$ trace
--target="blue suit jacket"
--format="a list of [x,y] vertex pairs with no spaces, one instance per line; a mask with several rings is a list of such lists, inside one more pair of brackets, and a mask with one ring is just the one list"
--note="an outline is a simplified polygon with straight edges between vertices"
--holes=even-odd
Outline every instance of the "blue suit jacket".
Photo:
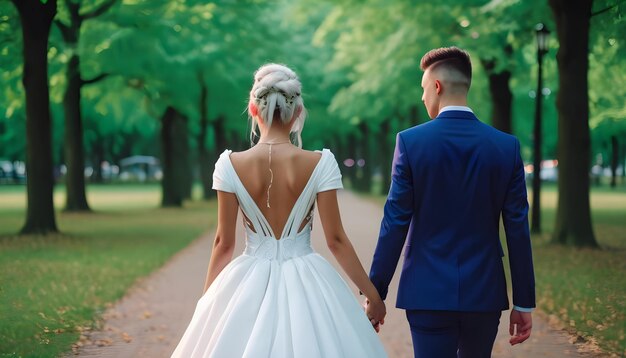
[[535,307],[534,275],[527,214],[528,206],[523,164],[517,139],[480,122],[473,113],[464,111],[445,111],[432,121],[400,132],[397,137],[392,170],[392,180],[370,273],[370,278],[384,300],[406,240],[405,257],[398,292],[397,307],[407,309],[485,312],[506,310],[509,306],[502,258],[504,254],[499,237],[499,221],[502,214],[506,235],[512,279],[514,305],[528,308]]

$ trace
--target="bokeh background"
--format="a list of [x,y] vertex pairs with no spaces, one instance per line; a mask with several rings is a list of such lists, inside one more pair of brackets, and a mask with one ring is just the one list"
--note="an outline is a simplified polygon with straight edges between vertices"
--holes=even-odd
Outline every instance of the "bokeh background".
[[[152,271],[215,223],[215,193],[210,189],[213,164],[223,149],[243,150],[250,147],[250,126],[245,109],[254,71],[267,62],[284,63],[297,72],[303,84],[303,98],[309,114],[302,137],[305,149],[331,148],[339,160],[346,187],[380,203],[387,192],[396,132],[429,120],[421,102],[419,59],[431,48],[455,45],[470,51],[474,68],[469,104],[481,120],[520,138],[530,194],[542,192],[539,200],[531,200],[539,298],[540,309],[560,327],[616,356],[626,355],[626,104],[626,24],[624,0],[547,1],[495,0],[488,1],[328,0],[220,0],[0,0],[0,327],[0,353],[4,356],[46,356],[68,351],[83,331],[97,324],[100,309],[121,296],[135,279]],[[537,23],[548,29],[545,50],[538,50]],[[539,161],[542,181],[531,184]]]

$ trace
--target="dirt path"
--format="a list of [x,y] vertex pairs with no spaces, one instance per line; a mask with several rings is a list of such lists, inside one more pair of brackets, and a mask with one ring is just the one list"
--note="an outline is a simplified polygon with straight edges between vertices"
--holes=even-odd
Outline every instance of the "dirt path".
[[[153,358],[168,357],[175,347],[191,317],[201,293],[211,248],[213,233],[208,233],[176,255],[164,266],[132,287],[125,297],[105,312],[102,331],[85,333],[72,355],[90,357],[148,357]],[[545,318],[538,314],[534,315],[534,329],[532,338],[524,344],[512,347],[508,344],[508,312],[504,312],[494,350],[493,358],[544,357],[601,357],[591,349],[579,344],[569,343],[573,339],[563,332],[550,328]],[[341,212],[345,227],[365,267],[369,268],[382,214],[381,208],[346,191],[340,193]],[[404,311],[395,308],[395,291],[397,293],[398,273],[390,286],[388,305],[388,316],[381,332],[381,336],[390,357],[412,357],[412,345]],[[312,239],[315,249],[337,267],[336,262],[325,245],[320,223],[316,217]],[[236,254],[243,250],[243,242],[237,242]]]

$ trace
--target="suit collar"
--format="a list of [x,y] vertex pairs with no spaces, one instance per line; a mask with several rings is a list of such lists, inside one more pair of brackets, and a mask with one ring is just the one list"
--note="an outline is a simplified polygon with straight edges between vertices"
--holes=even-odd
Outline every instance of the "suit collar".
[[458,111],[464,111],[473,112],[470,107],[466,106],[456,105],[449,105],[440,109],[440,113],[444,112],[445,111],[457,110]]
[[434,119],[459,119],[478,120],[478,119],[474,114],[474,113],[469,111],[463,110],[445,110],[447,111],[440,112],[438,116]]

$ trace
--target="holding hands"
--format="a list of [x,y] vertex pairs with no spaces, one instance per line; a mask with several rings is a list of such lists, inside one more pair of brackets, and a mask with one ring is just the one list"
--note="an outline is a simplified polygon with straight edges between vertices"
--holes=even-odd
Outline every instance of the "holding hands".
[[380,326],[384,324],[384,319],[386,315],[386,307],[384,302],[380,298],[371,301],[366,298],[363,305],[367,317],[374,328],[378,333],[380,330]]

